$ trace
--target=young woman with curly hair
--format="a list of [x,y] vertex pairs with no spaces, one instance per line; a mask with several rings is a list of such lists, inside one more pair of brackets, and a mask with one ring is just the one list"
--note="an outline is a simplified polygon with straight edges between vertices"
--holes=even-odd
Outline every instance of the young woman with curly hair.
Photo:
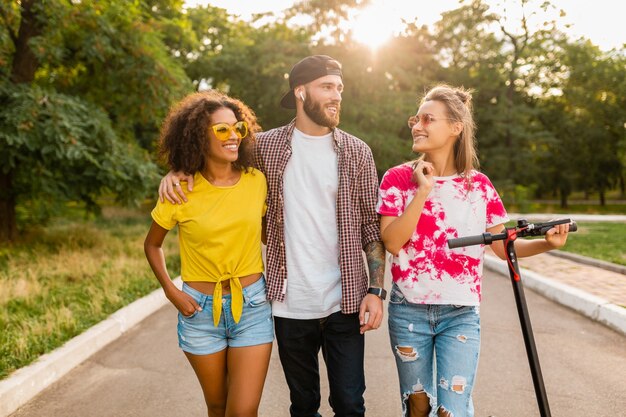
[[[258,127],[254,113],[240,101],[213,91],[192,94],[184,99],[170,111],[161,131],[160,153],[172,170],[185,172],[193,176],[195,185],[186,204],[178,205],[167,201],[158,202],[152,213],[153,222],[144,243],[146,256],[167,297],[178,310],[178,343],[194,370],[202,387],[209,416],[256,416],[268,367],[274,334],[270,305],[267,300],[261,253],[262,218],[265,214],[267,188],[265,175],[250,166],[249,155]],[[174,286],[167,271],[162,246],[165,236],[177,224],[178,228],[181,260],[182,291]]]

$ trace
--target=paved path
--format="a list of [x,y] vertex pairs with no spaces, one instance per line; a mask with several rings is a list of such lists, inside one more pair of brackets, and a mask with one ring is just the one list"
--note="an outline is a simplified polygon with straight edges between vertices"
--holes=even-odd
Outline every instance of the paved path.
[[[585,305],[609,305],[613,328],[620,329],[620,334],[526,290],[551,406],[555,416],[622,415],[626,404],[622,379],[626,372],[625,314],[626,298],[626,274],[612,271],[545,254],[519,260],[522,267],[542,275],[542,280],[557,284],[554,288],[550,287],[550,297],[561,301],[554,293],[571,293],[562,284],[575,288],[583,296]],[[167,305],[91,358],[16,412],[14,416],[194,416],[206,415],[197,382],[186,361],[176,346],[173,308]],[[483,348],[476,392],[477,416],[517,417],[538,415],[531,381],[508,278],[487,272],[483,307]],[[399,415],[397,379],[386,332],[385,328],[367,335],[367,387],[366,398],[369,416],[383,417]],[[278,417],[287,416],[288,396],[277,355],[274,351],[261,408],[261,416]],[[152,299],[134,303],[117,320],[127,328],[153,309],[160,301]],[[326,400],[327,388],[324,384],[322,414],[331,415]],[[103,344],[90,339],[78,345],[80,349]],[[589,313],[575,306],[582,299],[569,297],[569,306]],[[626,216],[612,216],[608,221],[624,221]],[[48,368],[54,373],[58,368],[55,363]],[[37,381],[54,377],[41,375]],[[603,320],[594,313],[588,316]]]
[[[626,274],[611,271],[607,269],[592,266],[544,253],[528,258],[520,258],[519,262],[521,267],[538,273],[545,277],[581,290],[587,293],[606,299],[612,303],[626,308]],[[626,222],[626,215],[607,215],[561,214],[557,215],[551,214],[519,214],[511,213],[510,218],[514,219],[525,218],[531,221],[547,221],[556,218],[571,218],[581,222],[586,221]],[[624,250],[626,257],[626,248]]]
[[553,280],[579,289],[607,300],[616,305],[626,307],[626,275],[619,273],[575,262],[547,254],[542,254],[527,258],[520,258],[519,263],[521,267],[534,271]]
[[[168,305],[89,359],[16,412],[13,417],[133,416],[180,417],[206,416],[200,389],[191,369],[176,345],[174,309]],[[553,416],[596,417],[623,415],[626,404],[623,378],[626,373],[626,344],[623,336],[603,326],[527,290],[527,299]],[[509,280],[492,272],[486,272],[482,310],[483,342],[475,399],[477,417],[530,417],[539,416]],[[366,397],[367,415],[373,417],[400,416],[396,371],[388,343],[386,327],[367,334],[366,363],[367,392]],[[261,417],[288,417],[288,394],[275,348],[260,410]],[[325,384],[321,412],[325,416],[331,415],[326,399],[328,390]]]

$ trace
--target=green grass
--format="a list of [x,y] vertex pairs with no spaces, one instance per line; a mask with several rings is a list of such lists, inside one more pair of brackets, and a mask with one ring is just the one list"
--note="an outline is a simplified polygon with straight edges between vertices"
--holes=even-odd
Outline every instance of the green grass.
[[611,214],[626,215],[626,204],[621,200],[609,200],[605,206],[601,206],[594,200],[589,200],[589,203],[578,200],[569,203],[567,208],[561,208],[557,201],[549,200],[534,200],[526,201],[522,204],[518,204],[510,198],[502,198],[509,213],[550,213],[561,214],[565,213],[584,214]]
[[[577,231],[570,234],[566,244],[560,250],[621,265],[626,265],[626,224],[615,222],[577,222]],[[511,220],[504,225],[507,227],[512,227],[516,225],[516,220]],[[543,239],[543,237],[533,237],[532,239]]]
[[[562,251],[574,253],[626,266],[626,224],[615,222],[577,222],[579,230],[571,235]],[[626,204],[617,200],[618,194],[614,192],[615,199],[604,206],[599,206],[595,200],[590,200],[593,204],[571,204],[565,209],[560,208],[558,204],[531,202],[525,208],[526,213],[583,214],[613,214],[626,215]],[[516,212],[517,207],[511,206],[508,212]],[[507,226],[512,226],[516,222],[512,222]]]
[[[159,287],[143,254],[143,242],[150,223],[149,212],[110,208],[104,210],[102,217],[93,221],[79,220],[60,220],[42,230],[32,231],[18,243],[10,246],[0,246],[0,347],[0,379],[57,347],[109,316],[113,312]],[[172,276],[177,276],[180,266],[177,243],[174,230],[166,239],[164,249],[168,266]]]
[[577,222],[578,226],[578,231],[570,235],[566,244],[562,249],[564,251],[578,254],[622,265],[626,265],[626,224],[620,223]]
[[[609,203],[604,206],[602,206],[595,204],[569,204],[567,208],[562,208],[557,204],[552,204],[532,202],[529,206],[526,211],[530,213],[567,213],[590,214],[618,214],[622,215],[626,214],[626,204],[615,204]],[[509,210],[513,212],[517,210]]]

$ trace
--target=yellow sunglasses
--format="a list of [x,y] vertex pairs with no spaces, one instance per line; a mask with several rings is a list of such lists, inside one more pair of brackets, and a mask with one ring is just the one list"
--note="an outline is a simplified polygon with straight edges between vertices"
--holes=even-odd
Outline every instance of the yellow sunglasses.
[[231,138],[231,132],[235,134],[237,138],[242,139],[246,137],[248,133],[248,127],[247,122],[243,121],[239,121],[232,125],[225,123],[219,123],[211,126],[214,133],[218,140],[225,142]]

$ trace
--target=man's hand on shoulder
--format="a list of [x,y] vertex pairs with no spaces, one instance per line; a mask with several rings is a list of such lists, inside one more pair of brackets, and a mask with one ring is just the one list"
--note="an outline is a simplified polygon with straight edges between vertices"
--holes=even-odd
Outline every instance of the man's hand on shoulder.
[[192,192],[194,183],[193,175],[188,175],[183,172],[177,172],[169,171],[166,176],[161,179],[158,191],[160,200],[162,203],[166,199],[173,204],[182,204],[183,201],[187,203],[187,199],[182,189],[181,185],[181,181],[187,181],[187,191]]

